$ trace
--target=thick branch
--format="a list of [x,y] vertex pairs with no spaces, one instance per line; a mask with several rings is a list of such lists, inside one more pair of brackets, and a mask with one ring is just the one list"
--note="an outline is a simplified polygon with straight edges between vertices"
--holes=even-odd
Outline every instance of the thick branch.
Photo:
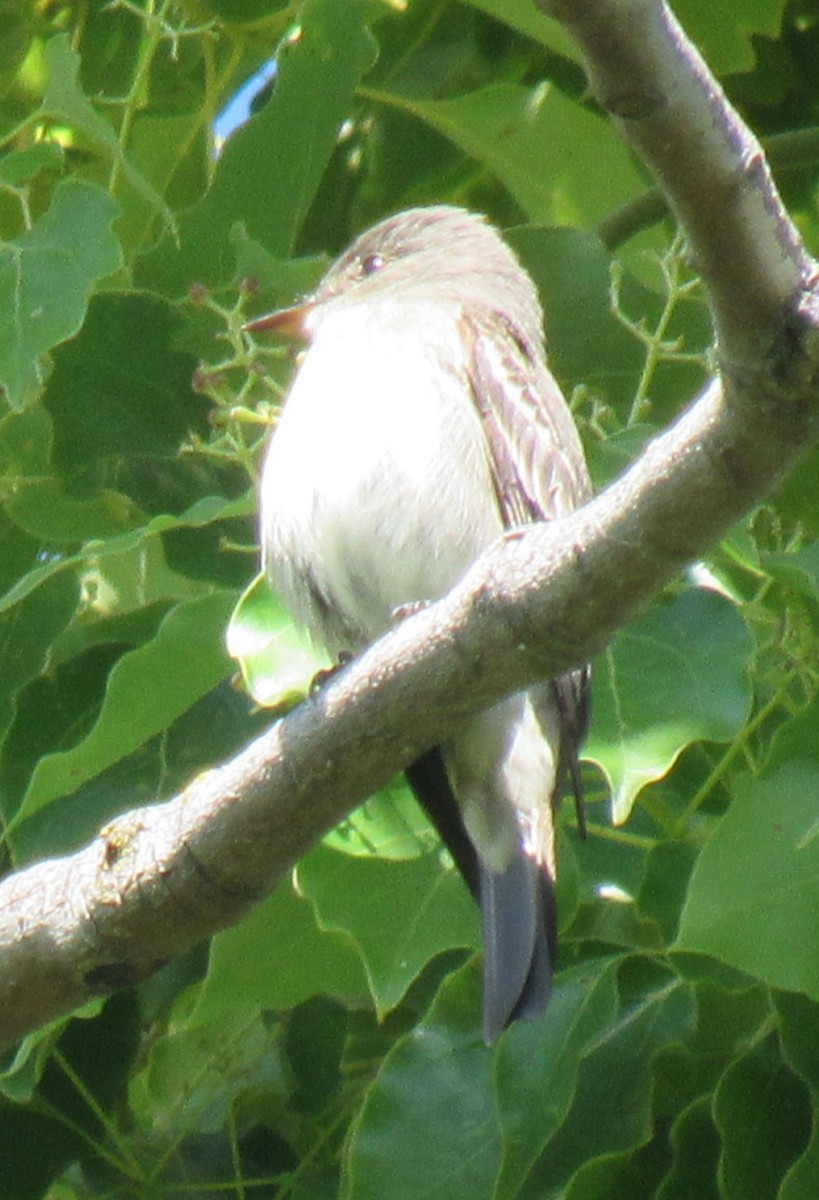
[[[448,598],[406,621],[230,763],[197,779],[181,797],[124,815],[75,856],[29,868],[0,885],[0,1047],[97,995],[142,978],[171,956],[234,920],[269,889],[300,854],[358,802],[429,746],[447,736],[465,714],[481,709],[503,694],[563,670],[591,656],[671,574],[699,555],[769,489],[819,431],[813,274],[763,169],[746,170],[746,135],[662,8],[649,0],[571,0],[566,18],[594,61],[596,84],[628,78],[637,95],[676,96],[675,103],[654,103],[626,124],[640,127],[643,148],[652,161],[669,158],[663,138],[696,140],[697,152],[681,172],[666,163],[660,172],[681,215],[711,204],[712,192],[740,197],[732,212],[742,228],[692,217],[690,235],[708,275],[731,377],[725,393],[716,384],[608,490],[567,522],[539,527],[504,541],[483,558]],[[744,299],[753,336],[747,337],[739,319]],[[608,37],[588,34],[592,12]]]
[[595,95],[657,177],[670,204],[687,233],[694,263],[708,287],[722,355],[729,363],[768,354],[781,336],[782,325],[802,285],[810,285],[815,269],[781,203],[759,142],[741,121],[666,4],[656,0],[535,0],[536,6],[562,22],[577,41],[586,58],[587,75]]

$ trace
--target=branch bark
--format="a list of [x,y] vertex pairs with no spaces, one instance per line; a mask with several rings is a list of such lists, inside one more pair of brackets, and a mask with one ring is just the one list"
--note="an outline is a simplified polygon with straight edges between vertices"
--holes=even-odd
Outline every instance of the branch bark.
[[570,519],[511,537],[491,550],[447,598],[410,618],[229,763],[201,777],[171,801],[121,815],[79,853],[23,870],[0,885],[0,1048],[96,996],[143,978],[203,937],[231,923],[267,892],[302,853],[356,804],[429,746],[446,736],[462,717],[535,680],[556,674],[590,657],[673,573],[698,556],[769,490],[819,432],[816,270],[783,209],[758,144],[734,113],[665,5],[653,0],[538,0],[541,8],[564,22],[584,50],[594,91],[654,171],[685,228],[708,289],[719,339],[721,378],[612,486]]

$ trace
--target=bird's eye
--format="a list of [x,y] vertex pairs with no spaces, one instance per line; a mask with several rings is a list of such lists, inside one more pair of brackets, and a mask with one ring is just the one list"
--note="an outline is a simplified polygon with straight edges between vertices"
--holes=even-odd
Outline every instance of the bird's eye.
[[370,254],[361,260],[361,273],[365,276],[370,276],[381,270],[385,264],[385,260],[380,254]]

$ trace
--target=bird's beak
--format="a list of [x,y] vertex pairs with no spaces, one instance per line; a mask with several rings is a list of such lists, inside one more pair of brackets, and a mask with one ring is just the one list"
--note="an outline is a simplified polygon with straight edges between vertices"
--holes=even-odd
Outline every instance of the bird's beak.
[[300,304],[277,310],[254,319],[244,325],[244,331],[252,333],[271,333],[290,340],[303,342],[307,341],[309,336],[306,324],[306,319],[314,307],[314,303],[308,300]]

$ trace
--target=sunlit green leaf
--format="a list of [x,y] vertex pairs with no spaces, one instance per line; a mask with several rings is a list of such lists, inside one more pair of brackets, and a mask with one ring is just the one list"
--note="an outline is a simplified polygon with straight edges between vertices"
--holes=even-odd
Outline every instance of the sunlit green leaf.
[[317,672],[330,666],[327,658],[315,650],[311,642],[295,628],[289,616],[272,593],[264,575],[258,575],[241,597],[231,617],[226,636],[227,652],[238,661],[246,688],[257,703],[269,707],[291,706],[306,695]]
[[680,949],[711,954],[773,985],[819,998],[819,958],[807,949],[816,945],[819,933],[819,840],[816,836],[816,797],[819,792],[819,764],[803,761],[784,766],[764,780],[744,780],[736,786],[733,801],[704,848],[695,867],[683,915],[678,943]]
[[211,943],[208,973],[198,999],[193,1019],[196,1023],[213,1020],[240,1011],[261,1008],[275,1010],[291,1009],[313,995],[325,995],[353,1001],[366,995],[367,985],[361,961],[351,939],[343,933],[322,929],[317,924],[311,902],[297,894],[289,878],[281,881],[273,894],[237,926],[217,935]]
[[[492,172],[510,191],[532,222],[591,224],[645,186],[624,146],[611,138],[609,129],[598,117],[566,99],[555,87],[543,83],[530,88],[501,82],[452,100],[428,101],[377,92],[369,93],[379,102],[400,107],[426,121]],[[538,162],[538,170],[532,171],[532,162]]]
[[83,320],[90,296],[98,280],[116,270],[120,263],[119,244],[111,229],[117,209],[105,192],[95,185],[77,180],[65,180],[56,188],[51,205],[39,220],[0,250],[0,379],[12,408],[20,408],[35,398],[43,382],[43,367],[39,360],[46,351],[77,332]]
[[432,828],[405,780],[398,778],[369,799],[324,839],[324,844],[352,855],[393,859],[416,858],[438,847],[438,836]]
[[[443,865],[435,853],[409,861],[384,861],[376,858],[360,859],[319,846],[300,863],[297,873],[298,891],[313,900],[320,928],[348,933],[361,953],[377,1009],[383,1015],[395,1006],[432,957],[452,948],[477,946],[479,940],[477,914],[471,897],[455,869]],[[474,1014],[479,1025],[479,1011]]]
[[752,648],[747,629],[735,606],[716,592],[696,588],[640,617],[619,635],[593,668],[593,726],[585,754],[604,769],[612,784],[612,809],[615,822],[625,821],[641,788],[664,775],[686,745],[695,740],[727,741],[739,731],[747,715],[750,698],[747,674]]
[[94,543],[77,555],[47,554],[47,561],[25,573],[0,599],[0,613],[15,605],[53,576],[78,566],[85,566],[107,556],[126,554],[138,548],[141,544],[165,531],[189,525],[194,527],[229,516],[245,514],[250,511],[251,502],[245,497],[235,500],[228,500],[220,496],[207,496],[178,516],[164,514],[154,518],[144,526],[101,542]]
[[372,61],[375,49],[363,23],[364,5],[358,0],[340,6],[335,0],[308,0],[299,12],[299,35],[280,53],[278,74],[270,99],[256,117],[231,137],[222,153],[213,184],[203,199],[181,221],[179,251],[168,237],[157,251],[145,257],[139,276],[140,282],[172,295],[183,294],[192,282],[222,282],[233,277],[229,232],[235,222],[242,219],[250,236],[279,257],[292,253],[302,223],[335,144],[341,124],[350,113],[354,86]]
[[90,734],[73,749],[48,756],[40,763],[15,823],[25,820],[56,797],[64,795],[145,742],[224,678],[230,668],[223,644],[223,630],[235,597],[228,593],[217,593],[177,606],[163,622],[155,639],[122,658],[112,670],[108,690],[100,717]]
[[48,81],[42,104],[43,116],[64,121],[72,128],[78,129],[105,152],[128,179],[131,185],[144,196],[161,216],[169,229],[175,229],[175,219],[165,200],[132,164],[124,150],[113,126],[95,108],[82,89],[79,77],[81,62],[71,45],[69,37],[63,33],[49,39],[45,47]]

